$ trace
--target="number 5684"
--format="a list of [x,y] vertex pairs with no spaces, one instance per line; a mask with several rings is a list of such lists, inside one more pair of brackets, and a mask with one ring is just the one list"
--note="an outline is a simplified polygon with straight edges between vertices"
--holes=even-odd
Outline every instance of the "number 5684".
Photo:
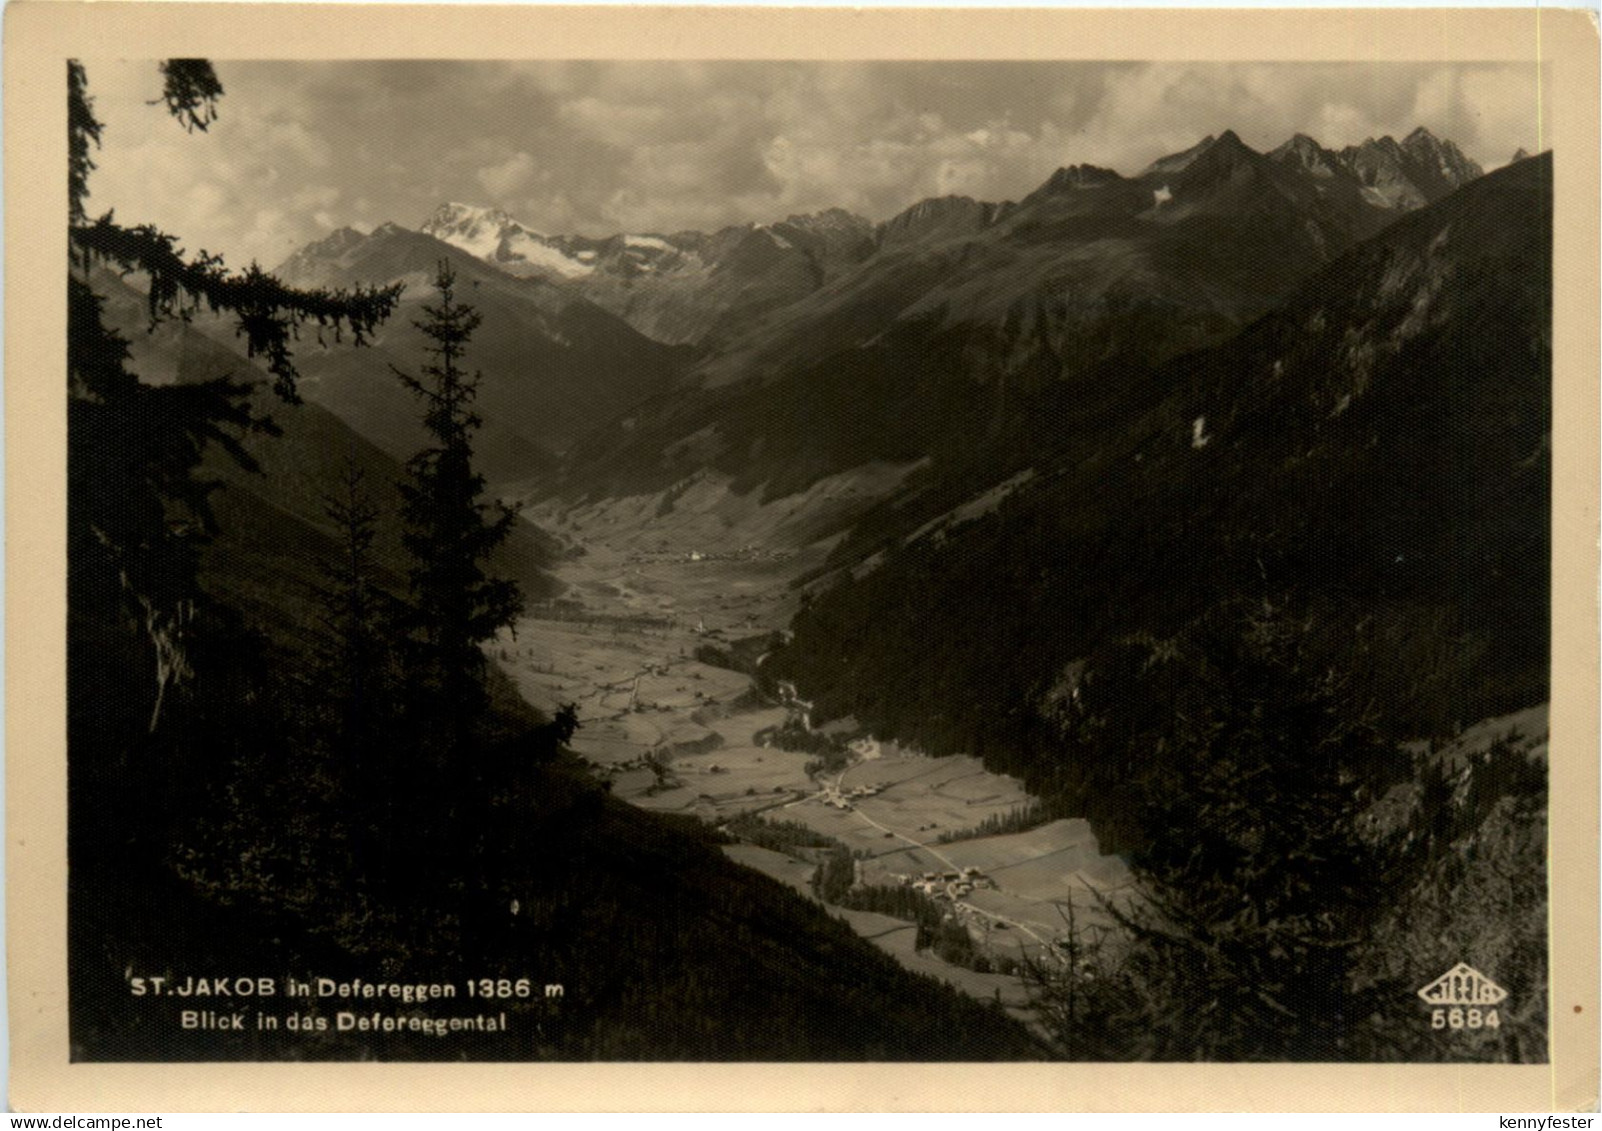
[[1479,1029],[1483,1028],[1496,1029],[1501,1026],[1497,1010],[1483,1011],[1477,1008],[1437,1008],[1431,1012],[1431,1028],[1436,1029]]

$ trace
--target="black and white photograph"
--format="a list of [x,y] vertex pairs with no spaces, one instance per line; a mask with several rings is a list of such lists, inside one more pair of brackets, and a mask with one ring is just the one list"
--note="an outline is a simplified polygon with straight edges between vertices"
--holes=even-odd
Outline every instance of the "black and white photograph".
[[1550,132],[1551,67],[1532,61],[573,58],[569,59],[128,57],[109,50],[59,61],[68,132],[65,495],[66,1026],[72,1063],[501,1062],[1007,1063],[1549,1064],[1553,1018],[1549,876],[1553,677],[1554,168],[1595,158],[1595,139]]

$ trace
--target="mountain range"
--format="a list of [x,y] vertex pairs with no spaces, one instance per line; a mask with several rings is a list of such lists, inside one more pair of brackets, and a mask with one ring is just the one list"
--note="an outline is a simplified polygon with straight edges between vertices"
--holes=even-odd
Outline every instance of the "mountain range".
[[[767,224],[729,226],[715,232],[625,233],[602,238],[542,234],[498,208],[452,202],[442,205],[419,229],[515,276],[567,281],[589,299],[624,318],[647,336],[669,343],[718,341],[742,319],[808,294],[875,253],[900,246],[974,234],[1009,216],[1019,205],[950,196],[921,200],[879,225],[839,208]],[[1389,135],[1335,152],[1300,134],[1267,155],[1273,160],[1298,167],[1323,181],[1320,192],[1350,196],[1355,188],[1373,206],[1398,212],[1432,201],[1483,172],[1455,146],[1420,128],[1399,143]],[[1179,173],[1223,141],[1227,149],[1239,143],[1232,131],[1224,138],[1208,137],[1192,149],[1160,159],[1134,180],[1153,193],[1168,191],[1164,178]],[[1116,172],[1087,165],[1062,168],[1028,199],[1125,181]]]
[[[677,375],[578,438],[559,461],[517,481],[545,518],[671,523],[690,504],[707,539],[837,539],[826,567],[800,579],[810,602],[771,667],[817,695],[820,715],[844,715],[938,751],[997,751],[1001,766],[1029,777],[1037,770],[1039,698],[1065,668],[1119,634],[1173,632],[1247,591],[1317,609],[1329,654],[1364,670],[1367,691],[1401,733],[1429,733],[1539,701],[1546,691],[1545,515],[1549,512],[1551,156],[1523,157],[1488,176],[1455,145],[1421,130],[1332,150],[1301,134],[1264,153],[1226,129],[1131,176],[1089,165],[1064,166],[1019,202],[925,199],[877,227],[835,214],[835,230],[862,235],[845,256],[812,261],[817,284],[797,298],[725,323]],[[736,271],[712,249],[779,241],[758,225],[712,237],[541,238],[505,217],[452,207],[429,222],[436,237],[463,246],[558,250],[591,266],[549,286],[604,289],[650,277],[665,296],[694,256],[704,280]],[[961,644],[930,649],[930,633]]]
[[1309,275],[1407,212],[1413,200],[1444,190],[1445,174],[1391,200],[1364,179],[1351,161],[1373,152],[1437,153],[1437,166],[1467,178],[1479,171],[1453,146],[1417,132],[1403,148],[1384,140],[1351,149],[1351,160],[1300,137],[1265,155],[1226,130],[1131,177],[1085,165],[1065,167],[1017,204],[987,205],[953,196],[922,202],[882,226],[878,250],[855,268],[728,337],[692,366],[680,384],[634,407],[619,426],[591,433],[568,454],[566,492],[653,492],[703,470],[726,477],[736,492],[761,486],[767,499],[802,491],[822,478],[876,462],[908,463],[927,457],[1010,475],[1008,451],[1040,443],[1043,432],[1037,397],[1065,399],[1081,410],[1124,373],[1218,341],[1268,311]]
[[803,296],[869,255],[875,245],[871,223],[840,209],[792,217],[774,224],[727,227],[711,234],[691,231],[660,235],[621,234],[602,239],[540,236],[500,210],[447,202],[425,221],[420,230],[519,277],[540,277],[568,282],[574,291],[624,319],[646,336],[670,344],[711,342],[748,319]]
[[981,461],[1035,427],[1020,415],[1024,397],[1130,363],[1145,364],[1216,341],[1263,313],[1310,272],[1403,213],[1480,173],[1455,145],[1419,129],[1399,143],[1388,137],[1334,152],[1301,135],[1267,154],[1251,150],[1230,130],[1156,162],[1134,177],[1086,165],[1064,167],[1020,202],[986,203],[960,197],[925,199],[878,226],[840,209],[707,233],[621,234],[605,238],[542,235],[498,209],[446,203],[413,231],[388,222],[367,234],[344,228],[290,256],[276,273],[297,286],[406,281],[407,301],[371,350],[337,349],[307,358],[305,392],[398,458],[415,450],[420,439],[409,399],[387,371],[415,363],[422,341],[412,326],[436,262],[449,259],[461,277],[460,291],[485,314],[471,358],[483,371],[481,460],[491,481],[590,494],[665,490],[689,474],[715,473],[740,493],[760,484],[770,500],[854,467],[970,450],[977,427]]

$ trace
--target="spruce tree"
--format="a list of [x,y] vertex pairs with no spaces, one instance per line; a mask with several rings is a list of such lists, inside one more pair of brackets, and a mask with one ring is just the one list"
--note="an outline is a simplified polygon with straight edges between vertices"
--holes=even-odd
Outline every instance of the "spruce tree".
[[1102,1020],[1122,1016],[1128,1056],[1161,1060],[1347,1060],[1367,1048],[1377,993],[1355,976],[1379,919],[1373,892],[1393,866],[1393,846],[1364,834],[1363,817],[1400,764],[1342,675],[1317,662],[1304,646],[1313,626],[1270,605],[1221,607],[1171,640],[1132,636],[1089,666],[1070,713],[1064,760],[1096,768],[1089,782],[1103,812],[1116,812],[1136,885],[1102,904],[1122,930],[1114,975],[1126,998]]
[[366,489],[363,472],[352,457],[347,463],[338,492],[324,497],[324,512],[335,532],[336,553],[320,562],[323,578],[317,592],[321,633],[310,696],[321,709],[316,713],[321,763],[341,802],[356,874],[381,879],[395,839],[398,792],[404,785],[397,764],[394,721],[399,711],[399,691],[392,640],[399,618],[398,602],[382,585],[374,548],[381,511]]
[[374,550],[380,511],[365,489],[362,469],[351,460],[344,471],[340,492],[324,497],[323,509],[337,537],[337,554],[320,562],[323,579],[318,591],[323,642],[321,693],[331,706],[330,736],[357,761],[365,756],[375,739],[389,689],[387,635],[392,612],[390,595],[380,586]]
[[521,594],[514,582],[489,577],[484,570],[488,557],[509,533],[516,514],[503,504],[482,501],[486,481],[474,466],[473,438],[483,422],[473,408],[481,376],[462,367],[466,346],[482,319],[475,307],[455,301],[455,272],[443,261],[434,280],[440,301],[424,307],[424,319],[415,324],[430,342],[419,377],[394,368],[399,379],[423,402],[423,425],[433,442],[407,462],[408,480],[401,484],[405,528],[402,542],[411,555],[409,617],[411,633],[409,703],[420,718],[417,733],[431,745],[424,758],[433,764],[475,774],[479,726],[487,709],[486,658],[480,646],[512,623],[522,610]]

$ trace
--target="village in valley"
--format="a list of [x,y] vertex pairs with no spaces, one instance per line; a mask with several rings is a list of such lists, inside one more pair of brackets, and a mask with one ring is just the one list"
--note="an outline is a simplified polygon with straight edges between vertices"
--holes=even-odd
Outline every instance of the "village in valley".
[[[904,891],[950,930],[958,927],[971,941],[948,960],[930,948],[914,921],[830,902],[831,910],[909,969],[934,976],[1027,1020],[1029,999],[1017,972],[1026,964],[1059,963],[1066,948],[1070,907],[1079,929],[1099,930],[1109,922],[1103,901],[1116,900],[1130,879],[1122,859],[1100,853],[1093,831],[1083,819],[1046,819],[1017,780],[989,771],[974,756],[933,757],[862,731],[852,718],[815,724],[813,705],[788,681],[758,691],[763,639],[788,620],[798,596],[786,582],[807,565],[816,548],[755,553],[744,547],[683,549],[619,537],[583,541],[560,565],[565,593],[539,607],[499,644],[497,656],[528,699],[547,710],[574,703],[580,725],[571,745],[615,795],[643,809],[692,816],[727,837],[726,855],[816,899],[829,858],[850,859],[847,892]],[[558,516],[542,516],[551,528],[579,542]]]

